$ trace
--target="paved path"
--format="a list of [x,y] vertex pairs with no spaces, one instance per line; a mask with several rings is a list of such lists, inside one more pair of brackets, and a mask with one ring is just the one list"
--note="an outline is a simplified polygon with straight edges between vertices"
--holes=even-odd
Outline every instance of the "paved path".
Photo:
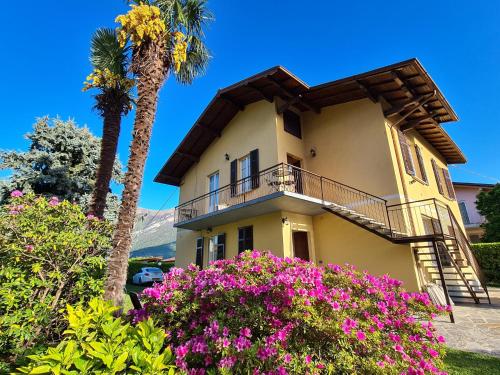
[[456,349],[488,354],[500,357],[500,288],[489,288],[492,305],[484,304],[477,305],[473,304],[460,304],[454,306],[455,324],[450,323],[448,317],[440,317],[435,323],[439,333],[445,337],[448,346]]

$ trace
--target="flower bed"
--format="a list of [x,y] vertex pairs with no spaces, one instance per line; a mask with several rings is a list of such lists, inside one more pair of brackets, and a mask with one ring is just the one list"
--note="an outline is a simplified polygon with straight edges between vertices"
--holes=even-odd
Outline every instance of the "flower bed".
[[426,294],[404,292],[400,282],[385,276],[380,278],[356,271],[351,267],[328,266],[323,268],[297,259],[281,259],[270,254],[255,251],[243,253],[235,259],[214,262],[211,267],[201,271],[192,265],[188,270],[172,269],[163,283],[147,289],[143,293],[144,309],[132,312],[136,321],[150,315],[167,331],[168,341],[175,351],[177,367],[194,374],[204,374],[215,368],[220,373],[284,374],[347,373],[411,374],[441,373],[444,339],[437,336],[430,320],[440,311],[431,302]]

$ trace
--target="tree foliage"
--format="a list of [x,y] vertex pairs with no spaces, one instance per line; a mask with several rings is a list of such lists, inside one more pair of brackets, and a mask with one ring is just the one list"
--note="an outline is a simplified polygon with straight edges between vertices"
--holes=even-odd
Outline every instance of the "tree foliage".
[[[45,117],[37,120],[33,128],[33,132],[27,134],[26,138],[30,143],[27,151],[0,151],[0,169],[13,171],[11,176],[0,183],[0,203],[5,203],[9,196],[10,192],[17,189],[26,192],[31,192],[49,197],[53,196],[79,204],[86,210],[89,204],[94,185],[97,167],[100,157],[100,139],[96,137],[85,127],[80,127],[72,120],[64,121],[57,118],[53,119]],[[109,194],[108,209],[107,217],[112,219],[117,211],[119,202],[116,195]],[[114,182],[120,182],[122,178],[121,163],[117,160],[114,165],[113,178]]]
[[500,242],[500,184],[496,184],[494,188],[490,191],[484,191],[478,194],[476,204],[479,213],[486,218],[486,222],[482,225],[485,229],[485,233],[482,239],[483,242]]
[[105,264],[105,257],[111,246],[110,240],[112,227],[107,221],[85,216],[80,206],[66,201],[61,202],[55,197],[48,199],[30,194],[23,196],[20,191],[14,191],[10,202],[0,208],[0,353],[18,354],[26,349],[51,342],[58,341],[67,324],[64,318],[64,309],[66,304],[79,305],[102,293]]

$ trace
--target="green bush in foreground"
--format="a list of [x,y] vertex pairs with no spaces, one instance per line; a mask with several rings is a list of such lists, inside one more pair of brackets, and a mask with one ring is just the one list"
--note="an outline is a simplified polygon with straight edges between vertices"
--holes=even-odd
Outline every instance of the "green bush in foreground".
[[106,251],[110,248],[111,226],[108,222],[86,216],[78,205],[65,201],[59,202],[56,198],[48,199],[30,194],[24,195],[19,191],[14,191],[9,204],[0,207],[0,352],[3,360],[13,363],[18,355],[24,355],[27,350],[34,350],[39,346],[44,347],[51,343],[59,341],[60,336],[68,325],[63,315],[66,304],[76,305],[87,302],[102,293]]
[[477,259],[479,264],[485,275],[487,279],[488,283],[500,284],[500,242],[496,242],[494,243],[482,243],[472,244],[473,251]]
[[69,329],[65,331],[65,338],[55,347],[49,348],[45,353],[29,356],[30,362],[27,366],[19,368],[20,373],[31,374],[146,374],[154,375],[162,373],[169,374],[176,373],[170,348],[164,345],[166,335],[163,330],[155,327],[152,320],[145,320],[134,326],[125,322],[119,317],[114,317],[117,308],[99,299],[93,299],[86,310],[81,307],[67,307],[67,317],[69,325]]

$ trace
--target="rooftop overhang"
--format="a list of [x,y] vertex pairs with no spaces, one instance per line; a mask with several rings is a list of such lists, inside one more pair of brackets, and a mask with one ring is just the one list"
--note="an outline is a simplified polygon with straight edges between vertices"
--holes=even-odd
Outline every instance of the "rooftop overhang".
[[311,87],[281,66],[274,67],[223,89],[219,90],[185,137],[154,179],[158,182],[179,186],[184,175],[214,140],[221,135],[224,128],[239,111],[244,110],[246,105],[262,100],[273,102],[275,97],[279,97],[300,111],[312,111],[319,112],[324,107],[366,98],[381,103],[386,117],[397,116],[404,119],[399,123],[403,129],[415,129],[432,145],[441,153],[449,164],[466,163],[465,156],[439,124],[459,119],[434,82],[417,59],[410,59],[402,62],[331,82]]

